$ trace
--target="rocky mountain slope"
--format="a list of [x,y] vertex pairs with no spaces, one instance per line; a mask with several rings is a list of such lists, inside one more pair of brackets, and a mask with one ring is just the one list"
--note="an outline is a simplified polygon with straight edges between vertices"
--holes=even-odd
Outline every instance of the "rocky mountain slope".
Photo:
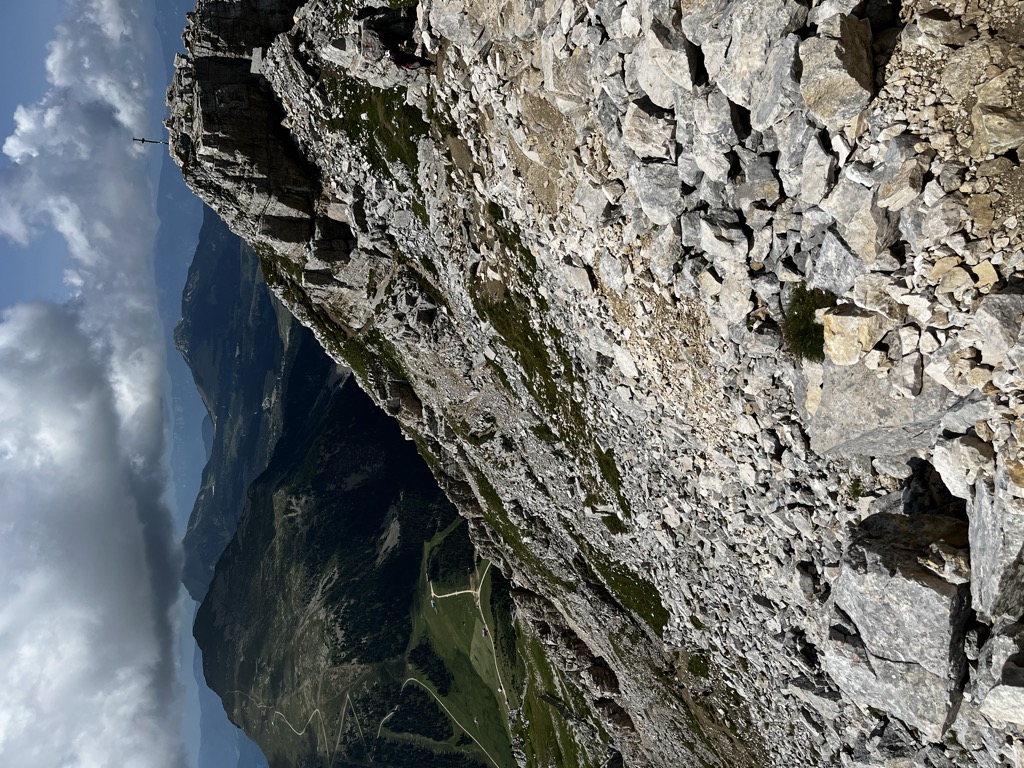
[[[369,765],[482,768],[484,758],[473,738],[487,745],[503,767],[512,764],[511,740],[502,722],[497,689],[473,670],[468,651],[453,652],[458,644],[432,633],[425,611],[434,619],[451,613],[451,605],[432,606],[425,573],[434,569],[439,592],[471,588],[466,576],[474,567],[473,552],[464,526],[410,443],[403,441],[396,425],[350,382],[323,392],[307,417],[288,420],[268,468],[250,487],[239,529],[217,564],[210,591],[197,613],[194,632],[203,653],[204,675],[221,697],[232,720],[254,737],[273,767],[334,765],[342,767]],[[476,721],[462,717],[473,737],[461,739],[428,690],[404,683],[411,678],[434,684],[443,706],[457,713],[462,698],[456,689],[476,691]],[[480,637],[482,627],[471,626],[460,631],[464,641]],[[456,555],[442,569],[439,554],[451,551]],[[495,630],[503,624],[488,612],[488,625]],[[500,663],[489,658],[485,671]]]
[[[378,764],[474,768],[491,754],[505,766],[513,765],[513,735],[501,709],[510,703],[546,712],[552,708],[526,689],[525,678],[535,671],[522,663],[511,623],[508,584],[485,562],[477,562],[467,528],[395,423],[375,406],[267,290],[256,257],[210,212],[183,300],[184,319],[176,334],[215,422],[204,433],[209,459],[186,539],[186,582],[203,597],[193,629],[203,654],[198,672],[217,693],[211,704],[247,729],[274,766]],[[240,744],[239,763],[268,762],[248,739]],[[227,743],[219,753],[222,765],[236,747]],[[471,731],[446,722],[448,711]],[[509,696],[498,693],[503,680]],[[430,599],[435,589],[446,597]]]
[[258,252],[269,284],[412,438],[471,527],[477,546],[515,586],[519,626],[537,634],[581,703],[566,721],[593,724],[628,765],[1003,765],[1023,762],[1024,466],[1020,463],[1022,198],[1024,6],[1008,0],[874,2],[770,0],[484,3],[467,0],[420,3],[417,42],[436,65],[411,71],[358,58],[352,6],[339,0],[260,2],[200,0],[169,96],[172,152],[190,185]]

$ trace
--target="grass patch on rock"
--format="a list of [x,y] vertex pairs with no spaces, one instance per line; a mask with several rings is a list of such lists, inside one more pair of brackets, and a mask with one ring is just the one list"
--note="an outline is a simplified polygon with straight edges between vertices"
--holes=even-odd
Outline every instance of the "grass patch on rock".
[[817,310],[836,306],[837,296],[828,290],[808,288],[803,282],[795,286],[788,305],[785,310],[782,326],[783,336],[788,350],[797,358],[824,361],[824,327],[814,319]]

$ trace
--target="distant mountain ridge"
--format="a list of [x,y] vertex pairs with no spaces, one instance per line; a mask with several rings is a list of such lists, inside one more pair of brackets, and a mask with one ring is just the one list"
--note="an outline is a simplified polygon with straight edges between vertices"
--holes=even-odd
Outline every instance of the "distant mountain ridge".
[[212,212],[207,209],[196,254],[189,271],[182,302],[182,319],[175,331],[175,342],[187,362],[214,427],[201,486],[184,540],[185,559],[183,581],[193,599],[200,603],[207,591],[216,561],[234,533],[248,486],[266,466],[280,433],[284,393],[294,373],[300,380],[310,375],[326,377],[334,367],[329,364],[312,373],[305,368],[312,358],[300,356],[301,345],[293,344],[294,334],[300,327],[271,295],[261,279],[257,257]]

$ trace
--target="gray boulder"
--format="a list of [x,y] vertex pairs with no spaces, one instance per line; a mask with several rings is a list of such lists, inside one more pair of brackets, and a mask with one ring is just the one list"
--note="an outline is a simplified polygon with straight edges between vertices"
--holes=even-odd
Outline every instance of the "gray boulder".
[[873,91],[873,71],[870,27],[867,21],[858,20],[851,16],[841,15],[833,18],[830,27],[835,36],[820,36],[804,40],[800,46],[800,57],[803,63],[803,76],[800,84],[801,92],[808,109],[818,121],[832,132],[838,132],[866,107]]
[[839,225],[840,234],[853,251],[867,264],[873,264],[880,253],[895,242],[899,232],[895,219],[885,210],[875,204],[874,190],[860,183],[845,172],[831,193],[821,204],[821,208],[831,215]]
[[845,694],[859,704],[886,711],[923,732],[929,740],[939,741],[955,712],[967,660],[963,653],[964,628],[970,611],[969,588],[966,583],[951,583],[944,576],[948,573],[964,574],[967,565],[967,525],[953,518],[929,515],[911,516],[880,512],[866,519],[854,530],[833,589],[834,623],[824,650],[823,665]]
[[1024,725],[1024,624],[1016,623],[996,628],[981,650],[978,662],[978,675],[974,688],[975,700],[980,702],[980,710],[986,717],[1003,722]]
[[673,222],[671,225],[660,228],[643,249],[643,254],[653,276],[663,285],[671,285],[675,277],[676,268],[682,257],[682,246],[677,223]]
[[969,500],[967,509],[970,520],[970,540],[973,566],[972,593],[973,604],[980,617],[994,620],[1000,617],[1018,618],[1024,611],[1024,499],[1015,494],[1022,491],[1013,483],[1005,461],[999,460],[994,478],[983,477],[974,485],[974,500]]
[[833,233],[827,232],[819,249],[811,254],[808,261],[808,285],[813,288],[822,288],[841,296],[851,289],[857,276],[866,273],[867,268],[863,261],[856,256],[844,242]]
[[900,223],[899,228],[915,253],[920,253],[936,246],[945,244],[949,237],[960,229],[968,216],[966,208],[954,195],[945,195],[928,206],[920,196],[900,211]]
[[662,117],[640,102],[632,102],[629,106],[622,124],[622,132],[623,142],[640,158],[674,159],[675,151],[674,133],[675,129],[674,121]]
[[692,45],[677,31],[655,23],[642,41],[642,45],[646,47],[649,59],[657,67],[661,74],[674,84],[690,90],[693,88],[697,66],[696,61],[697,54]]
[[708,178],[724,184],[729,181],[730,164],[726,155],[739,142],[733,123],[731,104],[724,94],[717,90],[711,90],[706,93],[693,98],[692,105],[694,126],[693,149],[697,166]]
[[884,158],[882,166],[883,175],[877,193],[877,202],[879,206],[894,211],[899,211],[913,201],[922,190],[924,173],[928,170],[930,157],[916,152],[915,148],[918,138],[910,134],[904,134],[892,140]]
[[834,157],[823,148],[820,137],[814,136],[808,143],[803,159],[800,198],[808,206],[814,206],[820,204],[834,184],[834,176],[837,163]]
[[933,445],[951,409],[968,400],[961,398],[927,377],[923,380],[920,394],[912,398],[892,396],[890,383],[862,364],[842,367],[826,365],[823,372],[823,385],[820,405],[808,424],[811,447],[816,453],[848,457],[865,456],[901,456],[913,451],[926,450]]
[[1003,365],[1006,360],[1008,351],[1017,344],[1024,316],[1024,294],[1014,293],[1003,293],[985,296],[970,320],[963,336],[973,344],[982,354],[982,364],[996,366]]
[[932,463],[950,493],[962,499],[971,499],[973,486],[980,478],[991,474],[994,469],[994,451],[991,445],[974,436],[966,435],[953,439],[940,439],[933,450]]
[[798,54],[799,38],[791,33],[771,47],[766,63],[755,81],[750,94],[751,125],[755,130],[764,131],[796,110],[804,107],[803,97],[800,92],[798,71],[799,59]]
[[659,225],[667,225],[675,220],[683,211],[682,185],[676,166],[668,163],[646,163],[634,166],[630,169],[629,178],[636,193],[643,211],[652,222]]
[[755,3],[747,2],[732,3],[724,18],[717,25],[718,34],[728,38],[707,47],[707,69],[711,78],[733,102],[747,108],[752,107],[754,87],[760,75],[770,64],[769,52],[776,43],[803,26],[807,16],[807,8],[794,0],[764,0]]
[[972,156],[983,157],[989,154],[1001,154],[1024,146],[1024,108],[1021,104],[1019,95],[1024,84],[1024,76],[1017,67],[1013,67],[988,80],[978,91],[976,103],[972,110],[971,118],[975,134],[975,141],[972,147]]

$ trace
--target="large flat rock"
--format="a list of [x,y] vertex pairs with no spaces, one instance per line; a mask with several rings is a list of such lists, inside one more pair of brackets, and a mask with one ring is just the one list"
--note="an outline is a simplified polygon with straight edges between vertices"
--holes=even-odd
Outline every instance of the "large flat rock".
[[952,517],[925,515],[912,517],[891,513],[878,513],[863,521],[854,532],[832,592],[836,619],[825,647],[823,666],[852,701],[891,713],[938,741],[955,712],[966,661],[963,651],[964,629],[970,609],[967,562],[967,525]]

